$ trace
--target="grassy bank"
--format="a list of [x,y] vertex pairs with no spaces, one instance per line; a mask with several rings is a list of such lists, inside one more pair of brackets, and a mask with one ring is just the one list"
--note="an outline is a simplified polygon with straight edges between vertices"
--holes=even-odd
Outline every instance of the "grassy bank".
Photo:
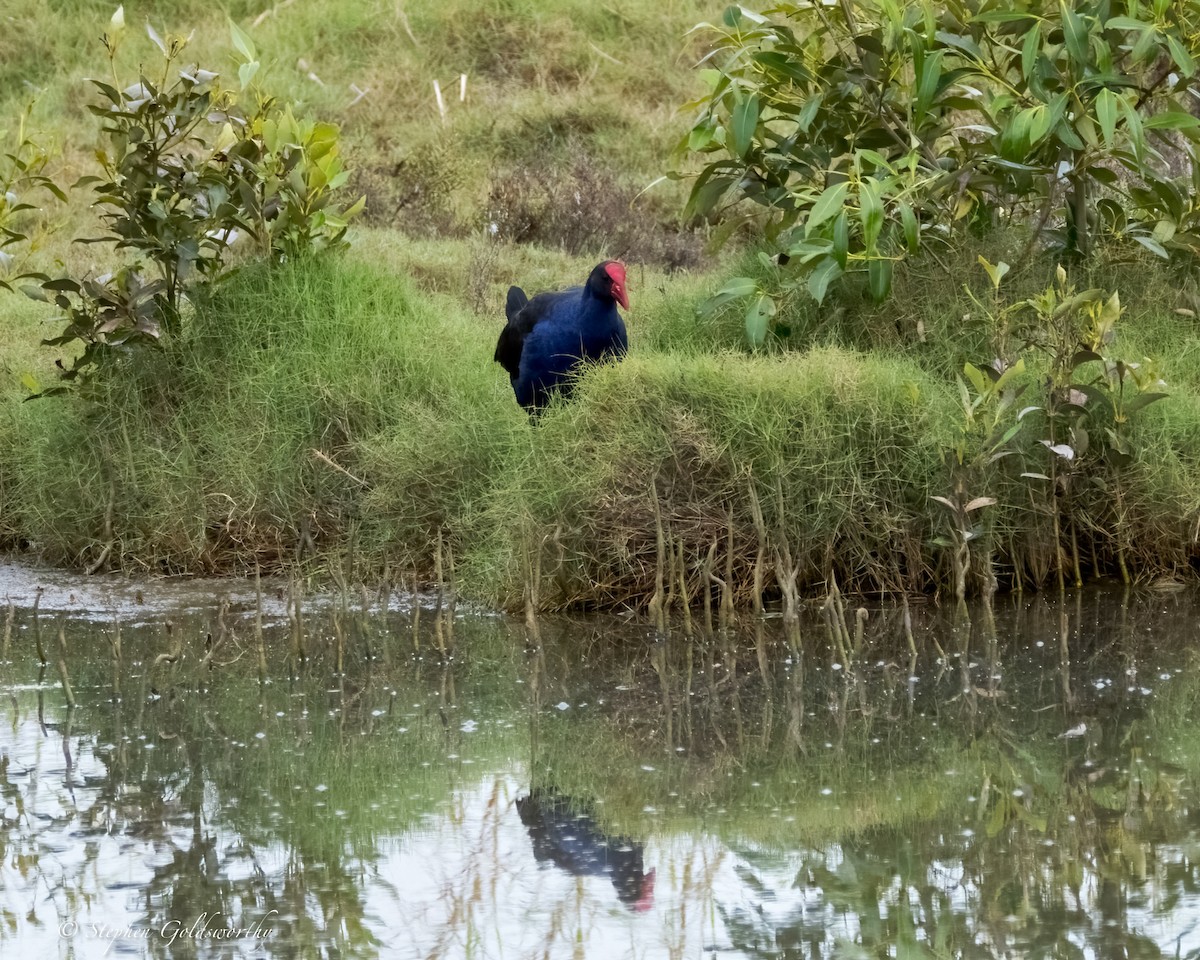
[[[802,592],[823,590],[832,575],[845,588],[870,592],[947,587],[949,564],[940,509],[929,498],[949,490],[949,452],[962,434],[953,345],[857,349],[832,344],[756,355],[733,351],[695,329],[694,311],[707,286],[701,280],[645,274],[627,362],[590,372],[572,404],[554,408],[535,429],[514,404],[506,377],[490,356],[498,321],[469,312],[453,295],[424,293],[403,271],[372,266],[353,253],[341,259],[246,271],[199,313],[185,338],[162,353],[146,354],[84,398],[20,403],[11,392],[0,416],[0,441],[11,453],[0,466],[0,534],[7,543],[25,542],[51,563],[173,571],[241,572],[303,561],[340,563],[355,574],[433,575],[439,538],[460,589],[471,596],[515,607],[537,569],[539,606],[645,607],[657,590],[698,603],[713,575],[729,582],[735,604],[774,599],[792,583]],[[1194,351],[1184,350],[1166,364],[1172,396],[1137,417],[1138,459],[1121,473],[1121,532],[1132,571],[1141,576],[1184,572],[1193,556],[1192,531],[1200,506],[1194,483],[1200,403]],[[999,499],[975,556],[980,573],[990,564],[1005,585],[1053,583],[1055,573],[1049,507],[1038,485],[1009,471],[991,476],[986,493]],[[1062,535],[1078,542],[1086,576],[1116,573],[1114,530],[1095,509]],[[1128,324],[1131,351],[1172,342],[1182,318],[1147,309]],[[375,255],[399,262],[427,248],[377,237]],[[1021,457],[1029,467],[1043,451],[1031,435]]]

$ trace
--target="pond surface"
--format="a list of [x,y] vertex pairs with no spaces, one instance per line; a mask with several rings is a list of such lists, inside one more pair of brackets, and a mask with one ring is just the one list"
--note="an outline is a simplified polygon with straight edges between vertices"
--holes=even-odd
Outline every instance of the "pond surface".
[[[22,957],[732,958],[737,957],[1200,957],[1200,677],[1196,663],[1198,595],[1090,590],[1066,597],[1016,596],[958,618],[930,604],[868,608],[866,621],[808,611],[795,648],[777,620],[746,620],[729,635],[665,636],[619,619],[543,622],[534,637],[522,625],[374,590],[291,606],[286,584],[263,584],[265,681],[261,683],[254,583],[130,584],[0,566],[0,955]],[[73,710],[57,664],[64,651]]]

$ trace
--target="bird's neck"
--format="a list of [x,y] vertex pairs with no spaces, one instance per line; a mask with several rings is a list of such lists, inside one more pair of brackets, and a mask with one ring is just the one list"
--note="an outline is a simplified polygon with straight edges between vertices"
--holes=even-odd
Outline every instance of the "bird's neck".
[[616,315],[616,302],[612,298],[599,295],[593,292],[589,286],[583,288],[582,301],[583,313],[586,319],[598,322],[610,322]]

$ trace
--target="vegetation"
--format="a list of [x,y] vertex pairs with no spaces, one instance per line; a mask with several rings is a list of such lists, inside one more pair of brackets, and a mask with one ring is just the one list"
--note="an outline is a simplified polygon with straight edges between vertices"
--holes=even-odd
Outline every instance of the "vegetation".
[[[962,229],[989,230],[1004,222],[1018,222],[1027,233],[1026,257],[1037,243],[1070,254],[1089,255],[1098,239],[1136,241],[1165,260],[1173,254],[1193,264],[1200,248],[1188,195],[1195,191],[1200,121],[1189,110],[1195,90],[1194,40],[1200,20],[1200,5],[1194,2],[1115,5],[1106,0],[1041,5],[1021,3],[974,5],[917,0],[907,3],[779,3],[765,16],[731,5],[720,27],[706,25],[719,49],[696,123],[680,148],[716,156],[694,181],[689,206],[700,215],[745,198],[766,209],[765,233],[799,274],[785,288],[801,284],[818,303],[843,274],[865,274],[866,288],[877,302],[889,296],[895,265],[924,251],[944,269]],[[769,294],[743,282],[726,290],[755,294],[746,316],[750,341],[761,344],[776,306]]]
[[[233,271],[227,252],[244,232],[259,257],[280,259],[343,246],[348,219],[362,210],[363,200],[344,208],[330,204],[331,197],[348,178],[340,156],[335,125],[296,119],[291,108],[257,94],[251,84],[260,67],[252,41],[233,23],[233,41],[245,59],[239,70],[240,97],[256,105],[248,110],[238,102],[239,92],[219,85],[219,74],[193,66],[179,69],[187,39],[147,31],[162,55],[161,72],[142,67],[136,82],[126,86],[119,76],[116,58],[126,27],[122,8],[118,8],[103,39],[113,83],[92,79],[101,97],[87,108],[99,118],[104,145],[95,153],[102,173],[78,179],[75,188],[90,187],[106,235],[76,239],[82,243],[113,243],[117,251],[133,251],[134,258],[101,277],[47,276],[36,272],[17,276],[39,281],[23,288],[32,297],[58,306],[66,325],[61,335],[44,341],[49,346],[80,346],[70,368],[62,367],[61,381],[135,356],[138,350],[182,335],[186,301],[196,302]],[[45,176],[30,170],[28,140],[10,160],[9,185],[19,188],[40,187],[65,200],[63,189]],[[10,246],[26,238],[9,230]],[[43,392],[60,394],[65,388],[59,385]]]
[[[47,85],[11,141],[21,145],[5,175],[25,193],[0,211],[7,281],[32,271],[70,321],[54,353],[37,345],[46,305],[5,297],[0,427],[0,541],[83,569],[242,572],[311,563],[345,574],[450,579],[461,593],[508,607],[759,607],[830,589],[967,593],[1061,584],[1114,574],[1128,579],[1187,574],[1197,557],[1200,364],[1192,347],[1198,296],[1187,263],[1088,233],[1089,259],[1065,259],[1046,231],[1072,229],[1066,189],[1048,173],[1052,148],[1040,137],[1020,196],[1015,180],[968,183],[970,231],[935,230],[942,214],[883,192],[865,220],[859,194],[788,179],[790,213],[776,203],[740,229],[741,241],[706,260],[700,246],[739,227],[678,218],[686,183],[662,179],[672,142],[690,121],[674,108],[698,93],[706,33],[687,29],[713,12],[699,2],[602,8],[561,0],[551,4],[409,4],[366,12],[301,4],[231,9],[236,31],[203,8],[182,3],[149,15],[197,27],[184,55],[227,67],[228,78],[151,80],[167,113],[153,112],[118,83],[84,89],[37,72],[45,56],[82,75],[97,60],[76,43],[13,59]],[[599,257],[630,258],[631,356],[621,365],[588,372],[574,397],[530,428],[491,354],[509,282],[534,290],[580,282]],[[853,236],[865,281],[826,288],[820,305],[756,237],[809,229]],[[963,25],[978,46],[1023,26],[1047,63],[1003,115],[1014,124],[1075,77],[1080,50],[1063,49],[1065,7],[1042,19],[990,17]],[[719,60],[692,146],[728,148],[723,125],[738,114],[747,157],[782,156],[764,92],[752,125],[736,62]],[[1115,126],[1075,158],[1101,189],[1108,160],[1149,162],[1154,127],[1118,105]],[[147,286],[160,336],[126,338],[138,321],[110,328],[87,301],[133,278]],[[84,185],[116,205],[33,208],[94,163],[87,105],[97,89],[105,100],[101,181]],[[921,254],[938,235],[950,273],[916,258],[888,275],[892,298],[876,305],[868,261],[904,240],[912,215]],[[48,392],[96,341],[120,347],[81,393],[23,404],[29,392]],[[948,84],[964,81],[962,44],[942,52],[928,123],[952,127]],[[159,26],[145,42],[129,26],[113,69],[161,61],[177,42]],[[844,182],[869,193],[886,180],[868,151],[919,177],[879,143],[834,159],[861,164]],[[183,116],[200,142],[182,167],[155,163],[152,145],[177,135]],[[134,129],[158,131],[124,156],[145,176],[126,194],[112,160]],[[782,27],[743,12],[728,15],[727,46]],[[82,37],[113,15],[80,5],[55,36]],[[1173,64],[1183,27],[1153,13],[1152,41]],[[0,69],[0,108],[22,117],[22,74]],[[16,33],[49,44],[41,8],[22,12]],[[947,43],[906,5],[898,22],[929,44]],[[198,203],[189,176],[228,193],[229,205]],[[1089,58],[1135,33],[1119,23],[1086,48]],[[1182,220],[1156,243],[1184,255]],[[1130,52],[1124,75],[1141,84],[1150,66]],[[752,292],[752,350],[746,351],[744,294]],[[342,233],[357,194],[367,196],[362,218]],[[774,71],[775,98],[783,97],[784,67],[753,54]],[[65,242],[104,233],[118,249]],[[284,151],[269,142],[281,123],[291,128]],[[1152,208],[1130,206],[1129,234]],[[228,229],[245,230],[247,246],[228,246]],[[975,153],[957,160],[977,173],[987,167]],[[181,198],[155,216],[154,198]],[[699,196],[713,172],[697,166]],[[346,180],[343,200],[324,189]],[[1170,110],[1171,129],[1192,127]]]

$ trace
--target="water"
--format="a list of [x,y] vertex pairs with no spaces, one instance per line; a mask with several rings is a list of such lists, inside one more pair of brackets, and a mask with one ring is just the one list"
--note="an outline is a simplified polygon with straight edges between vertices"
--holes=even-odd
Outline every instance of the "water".
[[[268,683],[258,684],[253,584],[129,585],[0,567],[0,590],[18,601],[0,685],[0,955],[26,957],[732,958],[737,957],[1200,957],[1200,681],[1194,655],[1200,596],[1087,590],[1060,603],[1043,597],[1010,598],[961,622],[928,604],[913,607],[913,650],[899,609],[871,607],[861,646],[831,653],[824,620],[815,612],[802,624],[804,653],[791,652],[776,621],[746,622],[736,638],[656,640],[646,628],[615,619],[542,623],[540,645],[501,618],[461,613],[438,625],[428,597],[416,632],[408,598],[305,601],[302,612],[307,663],[290,669],[291,628],[279,584],[265,584]],[[68,711],[56,665],[61,621],[76,708]],[[31,603],[43,583],[36,626],[51,665],[38,666]],[[345,675],[333,672],[338,635],[344,644]],[[120,660],[110,641],[122,623]],[[206,637],[219,642],[206,665]]]

